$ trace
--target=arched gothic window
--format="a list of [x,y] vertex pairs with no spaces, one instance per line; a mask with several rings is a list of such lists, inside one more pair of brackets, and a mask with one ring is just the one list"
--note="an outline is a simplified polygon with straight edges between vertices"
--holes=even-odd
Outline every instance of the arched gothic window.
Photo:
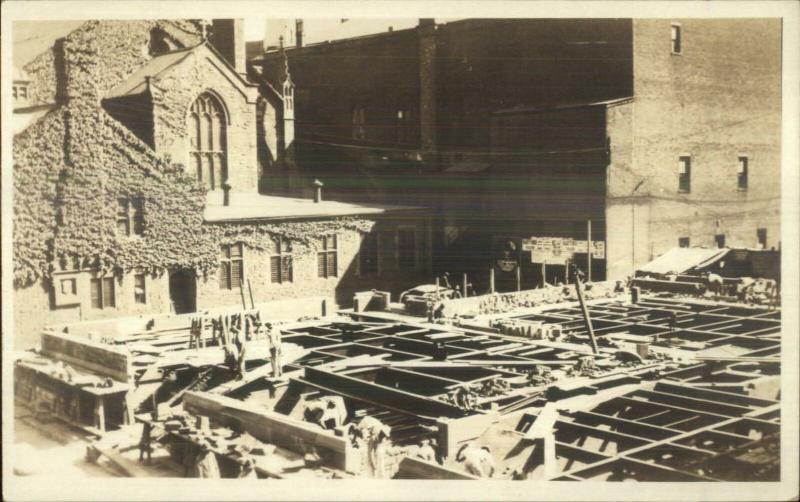
[[211,190],[220,188],[227,178],[226,151],[226,125],[225,116],[222,105],[216,97],[209,93],[204,93],[198,97],[191,107],[189,122],[190,150],[190,164],[196,174],[198,180]]

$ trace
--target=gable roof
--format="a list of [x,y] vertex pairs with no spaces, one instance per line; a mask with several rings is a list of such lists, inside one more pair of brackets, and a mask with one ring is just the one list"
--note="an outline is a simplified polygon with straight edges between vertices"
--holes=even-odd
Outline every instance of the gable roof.
[[[105,98],[110,99],[139,94],[147,91],[147,81],[165,73],[185,60],[192,54],[204,48],[213,54],[216,61],[226,68],[229,80],[236,81],[243,87],[251,88],[255,91],[258,86],[249,82],[230,65],[208,41],[205,40],[199,44],[189,48],[169,52],[155,57],[108,93]],[[242,92],[249,99],[255,99],[254,96],[249,96],[246,92]]]

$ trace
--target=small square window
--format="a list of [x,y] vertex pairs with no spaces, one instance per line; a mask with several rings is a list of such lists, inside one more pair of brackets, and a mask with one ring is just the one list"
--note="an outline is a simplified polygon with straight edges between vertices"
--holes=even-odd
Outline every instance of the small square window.
[[69,279],[63,279],[60,281],[61,289],[61,294],[64,295],[72,296],[77,294],[76,279],[71,278]]
[[688,237],[680,237],[678,241],[679,241],[679,247],[683,248],[687,248],[690,247],[690,238]]
[[719,234],[715,235],[715,242],[717,247],[720,248],[724,248],[726,239],[724,234]]
[[671,50],[672,54],[681,54],[682,50],[681,28],[680,24],[674,23],[671,26]]

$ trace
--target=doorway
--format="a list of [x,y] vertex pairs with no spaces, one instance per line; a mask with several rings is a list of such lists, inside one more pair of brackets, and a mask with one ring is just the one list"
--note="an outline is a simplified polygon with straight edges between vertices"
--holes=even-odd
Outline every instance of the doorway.
[[196,311],[196,276],[194,270],[188,269],[181,269],[171,273],[169,277],[169,292],[174,311],[177,314],[191,313]]

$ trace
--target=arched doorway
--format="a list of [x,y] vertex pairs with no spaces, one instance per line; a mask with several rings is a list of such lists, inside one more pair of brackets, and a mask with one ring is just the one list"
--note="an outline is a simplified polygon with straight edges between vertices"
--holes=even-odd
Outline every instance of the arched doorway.
[[189,269],[182,269],[170,273],[169,280],[169,287],[170,299],[176,314],[190,313],[196,311],[196,277],[194,271]]

